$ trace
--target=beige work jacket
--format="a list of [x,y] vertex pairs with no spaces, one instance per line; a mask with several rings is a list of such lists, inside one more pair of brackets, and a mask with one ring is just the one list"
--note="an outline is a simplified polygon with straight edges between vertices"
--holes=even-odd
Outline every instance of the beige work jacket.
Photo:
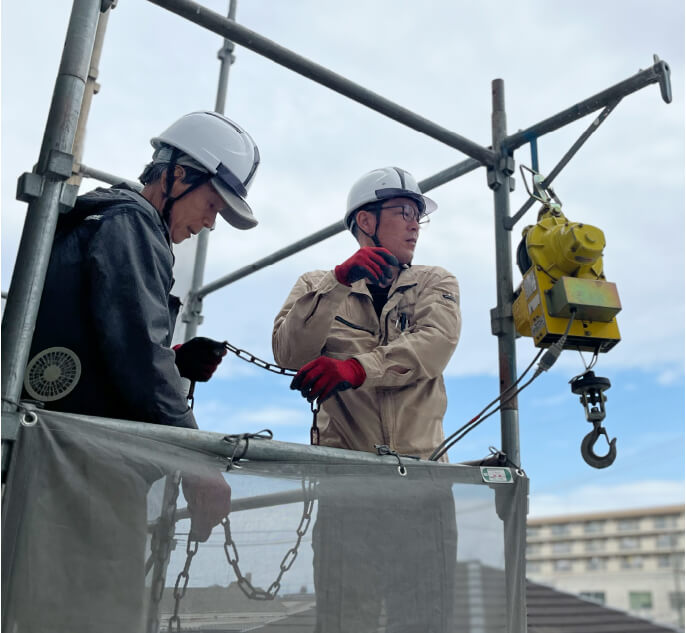
[[282,366],[298,369],[308,362],[322,355],[338,359],[357,358],[368,376],[362,386],[337,393],[325,401],[318,416],[321,445],[375,452],[375,445],[384,444],[402,454],[409,454],[427,458],[443,438],[442,420],[448,404],[442,374],[457,345],[461,327],[458,283],[454,276],[442,268],[417,265],[401,271],[389,291],[388,299],[379,319],[364,279],[349,287],[339,283],[331,271],[315,271],[304,274],[299,278],[275,320],[272,343],[275,360]]

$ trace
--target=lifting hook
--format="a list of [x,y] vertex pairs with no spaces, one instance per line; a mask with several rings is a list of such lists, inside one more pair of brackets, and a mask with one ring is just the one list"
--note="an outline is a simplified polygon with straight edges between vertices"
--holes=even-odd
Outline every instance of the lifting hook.
[[[583,438],[581,445],[581,454],[584,461],[592,467],[599,469],[609,467],[614,461],[616,457],[616,438],[610,440],[605,428],[603,428],[600,421],[593,421],[594,429]],[[594,446],[600,435],[604,435],[609,445],[609,450],[607,454],[603,456],[597,455],[594,451]]]
[[[584,408],[587,421],[592,423],[594,428],[582,439],[581,450],[582,457],[586,463],[595,468],[605,468],[611,465],[616,457],[616,438],[610,440],[606,430],[602,426],[602,422],[606,415],[605,408],[606,397],[604,393],[611,385],[610,380],[603,377],[596,377],[593,371],[588,370],[570,381],[572,392],[580,396],[580,401]],[[609,452],[601,457],[594,452],[594,446],[600,435],[604,435],[609,446]]]

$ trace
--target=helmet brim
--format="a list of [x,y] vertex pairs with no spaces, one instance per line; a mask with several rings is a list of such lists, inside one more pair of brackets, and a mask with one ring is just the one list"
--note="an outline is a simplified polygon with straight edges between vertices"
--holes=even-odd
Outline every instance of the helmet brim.
[[258,224],[258,220],[254,216],[250,207],[244,199],[239,196],[223,183],[221,179],[217,177],[213,177],[210,181],[212,185],[222,198],[226,202],[227,206],[220,210],[220,216],[232,226],[240,230],[247,230],[253,228]]

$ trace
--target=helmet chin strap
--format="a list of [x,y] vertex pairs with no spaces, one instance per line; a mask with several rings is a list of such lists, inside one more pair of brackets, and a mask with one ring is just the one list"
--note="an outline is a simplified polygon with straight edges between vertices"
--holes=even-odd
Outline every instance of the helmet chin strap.
[[171,210],[174,203],[204,184],[210,180],[212,175],[208,173],[206,178],[199,179],[196,183],[190,185],[187,189],[174,198],[171,194],[174,182],[174,173],[178,158],[181,153],[176,147],[172,151],[166,172],[165,195],[165,201],[161,213],[164,222],[167,227],[170,227],[171,215]]
[[375,226],[375,230],[373,235],[368,234],[358,223],[358,230],[359,230],[366,236],[373,241],[375,247],[382,247],[377,235],[378,229],[380,222],[380,209],[375,209],[373,212],[375,213],[376,221]]
[[[371,239],[376,247],[383,247],[379,240],[377,235],[378,227],[380,223],[380,210],[377,209],[375,212],[377,220],[375,226],[375,230],[373,235],[371,235],[362,229],[358,223],[357,227],[362,233],[370,239]],[[411,267],[411,261],[407,264],[399,264],[400,271]]]

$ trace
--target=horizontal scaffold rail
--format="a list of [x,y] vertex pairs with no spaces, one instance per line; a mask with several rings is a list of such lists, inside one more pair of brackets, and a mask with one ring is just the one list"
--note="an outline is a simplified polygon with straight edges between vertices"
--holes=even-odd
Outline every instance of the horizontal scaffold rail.
[[149,1],[275,62],[411,128],[416,130],[459,150],[483,164],[489,166],[495,164],[496,156],[493,151],[439,125],[377,94],[237,23],[190,0],[149,0]]
[[[270,254],[256,261],[222,277],[200,288],[195,295],[189,297],[188,305],[192,305],[194,300],[201,299],[209,294],[241,279],[261,269],[278,262],[292,255],[346,230],[343,220],[340,220],[308,236]],[[481,162],[475,159],[467,159],[443,170],[423,180],[418,183],[420,190],[425,193],[439,186],[468,173],[482,166]]]
[[556,130],[574,121],[600,109],[616,101],[653,83],[659,83],[663,100],[667,103],[671,103],[672,97],[671,90],[670,69],[668,63],[656,57],[653,66],[634,75],[528,128],[508,136],[502,141],[501,147],[507,151],[511,151],[539,137]]
[[[279,441],[249,434],[247,440],[241,435],[229,435],[222,433],[125,420],[50,411],[46,415],[75,422],[83,422],[112,431],[122,432],[128,435],[160,441],[230,459],[238,458],[258,462],[285,462],[305,464],[342,465],[398,465],[398,457],[394,455],[377,455],[373,453],[321,446],[315,446]],[[423,467],[443,469],[456,469],[460,471],[459,479],[467,483],[483,483],[479,468],[463,464],[452,464],[401,457],[403,465],[410,466],[420,463]],[[42,413],[39,409],[26,412],[2,412],[2,439],[14,439],[22,423],[32,426]]]

